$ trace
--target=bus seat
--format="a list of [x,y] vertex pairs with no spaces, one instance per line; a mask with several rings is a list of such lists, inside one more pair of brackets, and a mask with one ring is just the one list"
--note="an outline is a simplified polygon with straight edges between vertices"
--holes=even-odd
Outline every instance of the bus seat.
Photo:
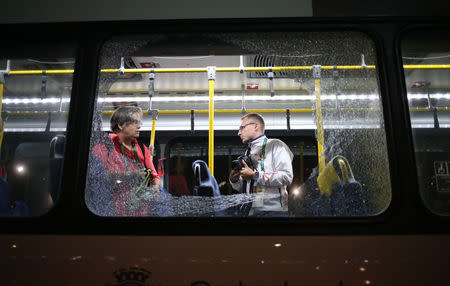
[[10,214],[10,195],[7,182],[2,178],[0,178],[0,216],[9,216]]
[[29,209],[26,203],[21,201],[14,201],[12,204],[12,210],[11,215],[14,216],[29,216]]
[[311,205],[314,215],[319,216],[359,216],[369,214],[369,200],[367,195],[367,191],[359,182],[355,180],[351,166],[345,157],[340,155],[337,155],[330,160],[322,172],[318,177],[317,181],[321,194]]
[[223,202],[221,196],[219,187],[217,181],[211,173],[205,161],[197,160],[192,163],[192,168],[194,173],[195,183],[193,190],[193,196],[199,196],[220,197],[215,199],[214,204],[214,216],[227,216],[227,211],[223,207]]
[[61,182],[63,162],[64,161],[65,141],[66,140],[64,135],[56,135],[50,142],[49,158],[50,174],[50,184],[49,188],[51,197],[54,203],[57,200]]
[[[29,209],[30,216],[39,215],[47,212],[53,205],[50,193],[49,192],[51,180],[49,161],[49,142],[22,142],[15,148],[14,159],[11,165],[11,170],[8,174],[8,184],[11,191],[11,197],[20,198],[19,200],[25,201]],[[22,165],[25,171],[21,173],[17,172],[16,167]]]
[[60,159],[64,158],[65,144],[65,135],[56,135],[50,142],[50,152],[49,154],[50,158],[55,158]]
[[192,163],[192,167],[194,175],[195,181],[195,185],[193,191],[193,196],[220,196],[220,192],[217,181],[211,173],[207,165],[203,160],[197,160]]
[[10,195],[9,191],[8,184],[3,178],[0,178],[0,216],[27,216],[29,215],[29,211],[28,207],[24,202],[20,201],[14,201],[12,204],[10,201]]

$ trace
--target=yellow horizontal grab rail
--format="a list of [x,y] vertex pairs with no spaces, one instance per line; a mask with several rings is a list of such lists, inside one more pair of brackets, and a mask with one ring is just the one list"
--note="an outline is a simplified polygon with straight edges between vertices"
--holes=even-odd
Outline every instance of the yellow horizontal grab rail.
[[[148,73],[152,72],[157,73],[186,73],[207,72],[207,68],[155,68],[153,69],[147,68],[143,69],[124,69],[123,72],[126,73]],[[314,66],[285,66],[283,67],[247,67],[243,68],[244,72],[260,72],[269,71],[270,68],[274,72],[302,70],[312,70]],[[373,69],[377,68],[373,65],[364,66],[358,65],[347,65],[343,66],[321,66],[322,69],[331,70],[335,69],[348,70],[369,69]],[[239,72],[242,70],[237,67],[217,67],[215,72]],[[112,73],[116,73],[120,72],[120,69],[102,69],[101,72]]]
[[[152,72],[157,73],[194,73],[207,72],[207,67],[203,68],[163,68],[125,69],[122,70],[123,73],[148,73]],[[246,67],[242,69],[246,72],[268,72],[270,68],[273,72],[304,70],[312,70],[314,66],[286,66],[282,67]],[[72,68],[67,70],[23,70],[9,71],[8,75],[23,75],[48,74],[70,74],[75,72]],[[353,70],[376,69],[376,65],[369,65],[365,66],[357,65],[347,65],[335,66],[327,65],[320,68],[323,70],[331,70],[335,69],[342,70]],[[450,69],[450,64],[431,64],[429,65],[403,65],[404,69]],[[237,67],[217,67],[215,72],[239,72],[242,70]],[[118,69],[101,69],[101,72],[106,73],[118,73],[122,71]]]
[[[154,69],[146,68],[144,69],[122,69],[123,73],[148,73],[152,72],[157,73],[194,73],[207,72],[207,68],[156,68]],[[312,70],[314,66],[287,66],[283,67],[247,67],[243,68],[244,72],[268,72],[270,68],[273,72],[304,70]],[[71,74],[75,71],[70,69],[68,70],[23,70],[9,71],[8,75],[24,75],[49,74]],[[344,65],[340,66],[321,66],[321,70],[331,70],[335,69],[342,70],[353,70],[376,69],[376,65],[369,65],[365,66],[357,65]],[[432,64],[430,65],[403,65],[404,69],[450,69],[450,64]],[[217,67],[215,72],[239,72],[242,70],[237,67]],[[101,69],[101,73],[118,73],[122,71],[119,69]]]
[[[157,68],[153,69],[149,68],[139,69],[123,69],[122,72],[125,73],[148,73],[152,72],[157,73],[196,73],[207,72],[207,68]],[[286,66],[284,67],[245,67],[243,70],[246,72],[262,72],[266,71],[268,72],[270,68],[275,72],[287,71],[304,70],[312,70],[313,66]],[[48,74],[70,74],[74,72],[74,70],[18,70],[16,71],[10,71],[9,74],[12,75],[23,75]],[[373,69],[377,68],[373,65],[364,66],[356,65],[346,65],[342,66],[321,66],[322,69],[329,70],[335,69],[342,70],[350,70]],[[239,72],[242,70],[237,67],[217,67],[215,72]],[[101,69],[101,73],[118,73],[122,71],[119,69]]]
[[403,68],[406,69],[450,69],[450,64],[432,64],[428,65],[403,65]]
[[[287,109],[247,109],[246,112],[249,113],[285,113]],[[190,114],[192,110],[158,110],[159,115],[160,114]],[[229,110],[214,110],[214,113],[242,113],[242,109],[231,109]],[[290,109],[288,110],[292,113],[312,113],[314,109]],[[210,110],[194,110],[194,113],[201,114],[208,114]],[[111,114],[115,111],[105,111],[102,113],[107,114]],[[149,112],[144,110],[143,113],[146,114]]]
[[9,71],[9,75],[25,75],[44,74],[70,74],[74,73],[74,70],[72,69],[70,70],[29,70],[27,71],[25,70]]

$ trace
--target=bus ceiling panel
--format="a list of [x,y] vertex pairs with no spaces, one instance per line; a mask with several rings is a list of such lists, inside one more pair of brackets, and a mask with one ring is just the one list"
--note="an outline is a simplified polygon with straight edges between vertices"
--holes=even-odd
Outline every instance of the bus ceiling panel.
[[[39,56],[33,56],[33,53],[30,52],[30,54],[21,58],[14,57],[10,58],[3,54],[1,54],[2,58],[0,62],[0,68],[6,60],[10,60],[11,70],[68,70],[72,69],[75,63],[74,58],[67,57],[63,57],[59,58],[55,54],[51,54],[52,56],[45,57],[41,55]],[[50,54],[50,51],[46,51],[45,54]]]
[[[208,83],[206,73],[178,74],[155,74],[154,83],[155,93],[162,92],[208,92]],[[236,93],[241,94],[243,86],[245,94],[252,93],[254,88],[263,91],[270,92],[268,78],[258,78],[246,76],[242,76],[237,73],[217,73],[215,81],[215,90],[220,92],[230,91]],[[341,76],[335,79],[330,76],[323,75],[322,89],[328,91],[332,91],[337,84],[341,90],[357,90],[361,92],[365,92],[377,89],[377,82],[375,76],[360,71],[350,76]],[[286,91],[296,92],[298,94],[312,94],[314,86],[314,81],[312,77],[312,70],[306,75],[297,75],[291,74],[289,78],[274,78],[274,89],[276,93],[282,93]],[[148,94],[149,82],[148,75],[145,74],[141,77],[137,77],[133,80],[116,79],[108,91],[109,94],[132,94],[136,93],[143,94]]]
[[[406,87],[412,92],[418,92],[425,91],[429,88],[432,89],[441,89],[450,90],[450,69],[442,70],[418,70],[406,70],[405,73],[407,77],[406,80]],[[450,62],[450,53],[448,61]]]
[[[411,120],[412,128],[429,128],[433,129],[436,128],[450,128],[450,113],[449,111],[445,112],[439,112],[437,113],[437,117],[436,119],[432,110],[431,110],[427,112],[421,112],[417,111],[415,112],[411,112]],[[436,126],[436,120],[437,118],[437,122],[439,127]]]
[[71,89],[72,85],[72,74],[67,75],[10,75],[5,77],[4,95],[5,97],[14,96],[40,96],[42,89],[43,85],[43,81],[45,81],[45,87],[47,96],[59,96],[63,94],[70,96]]
[[[156,35],[138,40],[132,41],[134,52],[130,48],[125,56],[138,57],[164,56],[168,57],[189,56],[201,56],[210,55],[217,56],[240,55],[259,55],[265,63],[270,62],[274,65],[279,64],[294,66],[301,64],[310,64],[314,62],[326,62],[332,59],[337,64],[360,64],[360,53],[365,53],[367,62],[375,62],[375,57],[372,48],[367,46],[362,37],[358,39],[348,37],[349,34],[360,34],[356,32],[345,33],[325,32],[298,32],[295,36],[301,38],[302,42],[296,44],[294,50],[288,41],[284,41],[285,46],[280,46],[280,42],[270,41],[283,33],[266,33],[263,40],[259,35],[252,33],[247,33],[238,38],[232,33],[187,34],[167,35]],[[286,58],[279,55],[279,50],[290,50],[291,58]],[[331,46],[336,53],[328,53]],[[258,62],[259,60],[253,57],[250,61]],[[249,65],[249,61],[244,64]]]
[[25,132],[65,132],[67,124],[67,113],[51,113],[49,116],[49,113],[42,113],[38,114],[23,116],[12,114],[9,115],[6,121],[5,128],[5,133]]
[[[332,55],[315,53],[310,55],[306,54],[286,56],[282,55],[274,54],[267,55],[263,54],[252,54],[238,53],[231,55],[219,55],[203,54],[196,56],[189,55],[177,56],[140,56],[124,57],[124,62],[125,68],[203,68],[207,66],[228,67],[238,67],[242,64],[243,67],[278,67],[301,66],[308,66],[333,62],[334,65],[357,65],[361,64],[361,50],[360,53],[355,52],[353,55]],[[287,77],[303,72],[301,71],[291,71],[287,70],[282,72],[275,72],[273,77]],[[252,72],[250,77],[267,77],[267,72]],[[373,55],[369,53],[364,54],[364,61],[372,63],[374,60]]]

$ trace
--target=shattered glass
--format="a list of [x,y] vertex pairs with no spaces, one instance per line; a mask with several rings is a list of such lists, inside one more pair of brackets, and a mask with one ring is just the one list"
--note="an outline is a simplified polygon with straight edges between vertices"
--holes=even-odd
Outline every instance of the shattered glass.
[[[278,100],[269,96],[267,72],[248,72],[247,77],[248,81],[260,82],[261,91],[245,90],[246,96],[264,96],[264,100],[247,99],[244,107],[288,110],[300,108],[302,112],[264,114],[268,129],[286,131],[287,136],[302,138],[294,145],[289,145],[296,157],[306,156],[323,158],[329,177],[323,179],[326,173],[315,164],[305,179],[299,179],[298,173],[289,189],[289,211],[279,216],[299,217],[318,216],[370,216],[378,214],[387,208],[391,200],[390,175],[380,91],[376,67],[377,63],[374,42],[361,32],[315,32],[233,33],[152,35],[135,39],[113,39],[105,44],[101,53],[100,68],[119,68],[122,58],[145,57],[175,58],[185,56],[192,57],[191,67],[197,67],[210,57],[211,63],[220,62],[220,57],[246,55],[245,66],[329,66],[321,69],[318,86],[315,82],[312,69],[276,71],[275,97],[280,94],[276,84],[283,81],[298,89]],[[229,185],[227,171],[215,174],[220,187],[221,196],[204,196],[186,195],[171,193],[168,175],[162,178],[165,191],[148,189],[136,196],[124,196],[120,207],[129,208],[125,215],[148,216],[252,216],[248,206],[262,198],[252,194],[241,194],[223,190]],[[111,190],[117,187],[117,181],[112,183],[103,173],[95,158],[89,161],[88,178],[86,188],[86,201],[90,209],[98,215],[117,215],[116,206],[111,203]],[[178,91],[172,95],[155,89],[155,96],[176,96],[187,100],[165,102],[154,102],[153,108],[173,110],[206,109],[208,103],[191,100],[196,96],[206,96],[207,80],[195,87],[202,91]],[[170,148],[164,172],[184,176],[189,187],[193,176],[190,165],[178,166],[188,157],[206,158],[207,153],[189,151],[189,143],[178,147],[182,160],[176,161],[177,148],[167,143],[163,148]],[[110,102],[98,100],[91,139],[91,149],[105,138],[104,133],[108,128],[109,112],[115,108]],[[173,114],[161,114],[158,123],[161,128],[188,133],[191,121],[189,115]],[[110,87],[118,81],[123,80],[122,87],[126,86],[126,76],[119,73],[100,73],[98,83],[98,99],[120,95],[110,92]],[[305,130],[317,130],[319,125],[323,127],[323,154],[313,154],[317,150],[315,146],[298,152],[298,146],[304,147]],[[215,129],[237,131],[240,115],[216,114],[217,122]],[[227,96],[227,91],[220,95],[220,90],[233,82],[232,74],[217,73],[218,96]],[[240,101],[216,101],[216,109],[227,109],[240,110],[244,104]],[[232,143],[228,149],[223,146],[217,148],[215,155],[234,156],[236,147]],[[155,88],[162,88],[162,82],[173,75],[156,74]],[[181,74],[178,78],[184,85],[194,81],[195,75]],[[119,180],[130,190],[135,190],[141,182]],[[137,105],[146,110],[149,106],[147,101],[136,101]],[[144,90],[139,95],[126,93],[119,96],[146,96],[148,91]],[[338,69],[337,66],[361,66],[357,69]],[[241,84],[237,84],[234,93],[240,96]],[[196,119],[207,120],[207,115],[196,114]],[[321,120],[319,120],[317,102],[321,104]],[[324,193],[319,181],[329,189],[329,193]],[[179,84],[171,77],[169,83],[174,86]],[[104,177],[107,183],[99,183],[99,179]],[[320,135],[315,131],[315,140],[319,140]],[[296,100],[289,100],[293,96],[301,96]],[[292,120],[286,124],[288,114]],[[318,87],[320,93],[319,102],[317,97]],[[149,74],[143,74],[141,78],[147,78]],[[139,205],[145,206],[138,212]],[[134,200],[130,206],[130,197]]]

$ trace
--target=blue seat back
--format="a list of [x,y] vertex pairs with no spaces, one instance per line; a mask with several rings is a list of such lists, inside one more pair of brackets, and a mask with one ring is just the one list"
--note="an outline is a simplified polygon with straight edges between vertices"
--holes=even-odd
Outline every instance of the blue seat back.
[[324,194],[319,196],[319,197],[311,203],[311,210],[315,216],[362,216],[370,214],[370,208],[367,190],[361,186],[361,184],[351,178],[347,184],[339,183],[333,184],[333,190],[331,195]]
[[0,178],[0,216],[29,216],[29,209],[25,202],[19,201],[15,201],[11,203],[10,198],[10,196],[8,184],[3,178]]
[[30,216],[29,209],[26,203],[22,201],[14,201],[12,204],[12,208],[13,206],[11,213],[12,216]]
[[49,191],[52,198],[53,202],[57,201],[59,193],[61,186],[62,172],[63,168],[65,145],[65,135],[57,135],[50,141],[49,158],[49,170],[50,174]]
[[197,160],[192,163],[192,169],[194,174],[195,180],[195,184],[193,192],[194,196],[220,196],[220,192],[218,184],[216,180],[212,175],[205,161]]
[[10,214],[10,195],[8,185],[6,181],[2,178],[0,178],[0,216],[9,216]]

